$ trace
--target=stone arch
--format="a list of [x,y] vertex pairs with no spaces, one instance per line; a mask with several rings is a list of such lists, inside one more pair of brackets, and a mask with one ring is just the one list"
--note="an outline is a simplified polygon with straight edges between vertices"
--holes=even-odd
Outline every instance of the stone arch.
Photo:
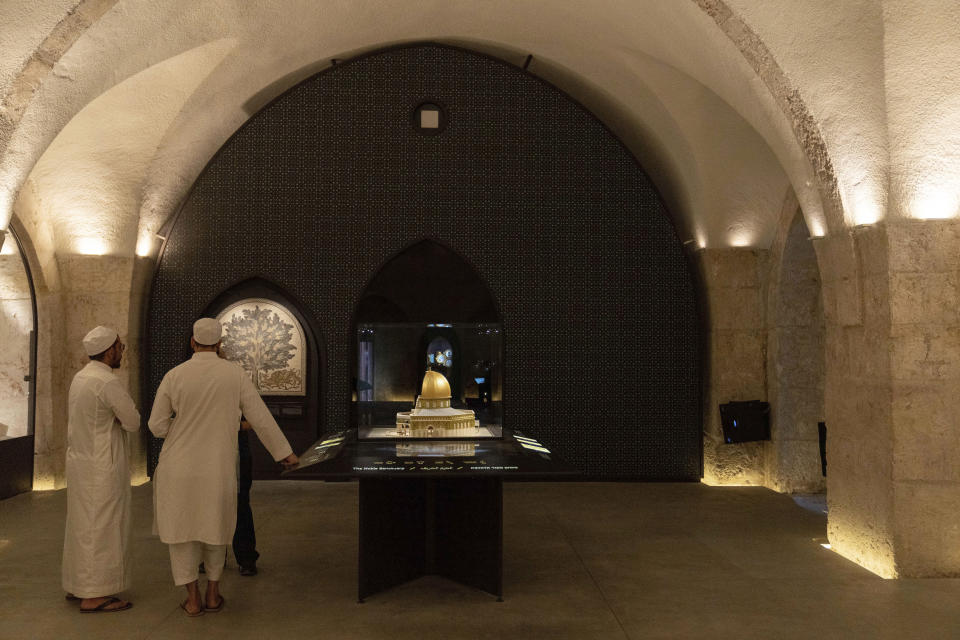
[[[839,199],[836,195],[836,176],[821,134],[802,97],[791,85],[769,49],[757,35],[723,0],[694,0],[693,8],[710,17],[737,48],[762,80],[776,103],[792,124],[797,143],[815,170],[818,180],[823,183],[821,191],[831,195],[826,204],[828,210],[841,211]],[[35,92],[48,76],[57,60],[95,24],[98,19],[114,7],[118,0],[85,0],[75,5],[37,49],[5,97],[2,111],[8,112],[0,128],[0,154]],[[147,215],[158,207],[166,208],[168,195],[157,199],[145,198],[140,214]],[[350,51],[370,49],[373,43],[358,43]],[[180,184],[192,182],[192,177],[179,178]],[[20,177],[12,187],[15,193],[20,187]],[[194,33],[194,46],[202,45]],[[547,75],[557,86],[566,86]],[[794,187],[801,188],[795,176]],[[390,41],[382,40],[378,47]],[[503,46],[510,46],[508,38]],[[29,162],[27,155],[21,154]],[[0,221],[4,212],[0,211]]]
[[[500,322],[500,315],[497,302],[490,289],[474,265],[458,252],[441,240],[427,238],[412,242],[397,252],[372,275],[360,296],[355,311],[354,322],[412,321],[435,322]],[[457,290],[457,295],[439,300],[430,292]]]
[[843,211],[836,173],[825,142],[814,117],[810,112],[799,90],[793,86],[764,42],[743,19],[738,16],[724,0],[691,0],[710,17],[737,48],[756,73],[791,124],[797,143],[802,149],[816,175],[829,229],[833,233],[844,232]]
[[86,31],[93,24],[120,0],[80,0],[56,25],[30,56],[4,96],[0,100],[0,156],[4,152],[11,133],[17,126],[38,88],[52,71],[54,66],[64,54]]
[[4,233],[0,232],[0,338],[4,345],[0,362],[0,380],[4,381],[0,394],[0,499],[30,490],[33,484],[34,468],[36,391],[36,354],[37,308],[35,286],[24,244],[13,226]]

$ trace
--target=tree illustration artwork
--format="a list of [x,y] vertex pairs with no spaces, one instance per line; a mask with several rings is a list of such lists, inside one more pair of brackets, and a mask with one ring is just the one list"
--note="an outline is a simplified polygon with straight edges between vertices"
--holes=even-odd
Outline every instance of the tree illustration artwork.
[[[279,382],[281,387],[294,388],[289,386],[292,382],[299,386],[299,376],[296,371],[291,371],[297,380],[291,381],[289,373],[279,371],[287,368],[287,362],[295,356],[296,347],[292,341],[294,326],[284,321],[273,310],[256,305],[253,309],[247,308],[235,314],[224,325],[224,335],[222,341],[222,347],[225,357],[242,365],[251,377],[258,390],[262,388],[277,388],[273,385]],[[267,375],[271,370],[285,375]]]

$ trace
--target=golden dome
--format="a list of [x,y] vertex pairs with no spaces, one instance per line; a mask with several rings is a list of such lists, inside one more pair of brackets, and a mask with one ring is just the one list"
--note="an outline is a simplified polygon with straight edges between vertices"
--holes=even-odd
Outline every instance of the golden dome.
[[448,399],[452,396],[450,386],[447,380],[441,373],[429,370],[425,374],[421,390],[421,399],[428,400]]

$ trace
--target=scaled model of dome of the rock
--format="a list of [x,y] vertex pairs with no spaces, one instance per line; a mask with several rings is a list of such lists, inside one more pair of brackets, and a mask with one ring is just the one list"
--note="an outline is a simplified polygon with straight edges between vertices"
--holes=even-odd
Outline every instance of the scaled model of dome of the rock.
[[397,435],[423,438],[428,437],[448,437],[472,435],[477,427],[474,411],[451,408],[451,393],[450,386],[446,378],[438,372],[428,370],[424,377],[420,394],[417,398],[414,409],[408,412],[396,413]]

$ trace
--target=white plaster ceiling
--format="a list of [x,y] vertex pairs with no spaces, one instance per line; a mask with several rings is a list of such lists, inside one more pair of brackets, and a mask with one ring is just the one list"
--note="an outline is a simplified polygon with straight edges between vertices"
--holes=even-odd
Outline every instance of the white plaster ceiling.
[[41,2],[34,0],[0,0],[0,78],[0,96],[5,92],[5,88],[9,86],[37,48],[67,12],[77,4],[77,0],[45,0]]
[[828,146],[838,176],[840,193],[847,222],[853,224],[875,221],[883,217],[886,204],[887,166],[887,136],[884,91],[884,32],[881,2],[877,0],[824,0],[784,1],[728,0],[728,4],[749,23],[768,48],[776,54],[776,62],[794,85],[801,88],[803,100],[817,123]]
[[960,48],[960,3],[955,0],[925,0],[915,3],[884,1],[885,82],[887,115],[889,124],[890,174],[890,198],[900,216],[912,218],[956,218],[960,209]]
[[29,179],[37,197],[41,216],[53,226],[59,248],[67,253],[132,255],[135,247],[143,181],[163,136],[188,99],[207,76],[235,46],[235,40],[221,39],[190,50],[156,64],[116,85],[87,104],[60,132],[35,165]]
[[[556,83],[597,113],[633,150],[659,186],[683,233],[708,246],[769,246],[786,191],[792,186],[813,233],[823,233],[827,225],[815,175],[790,120],[774,94],[802,100],[823,136],[836,173],[845,215],[851,223],[885,216],[889,164],[885,97],[896,93],[884,84],[884,61],[906,59],[882,48],[891,13],[880,0],[807,0],[728,0],[726,4],[748,23],[781,70],[783,87],[766,85],[750,64],[769,64],[770,60],[751,61],[704,8],[723,4],[713,0],[598,0],[590,4],[560,0],[432,0],[403,3],[369,0],[318,3],[313,0],[209,0],[200,4],[191,0],[120,0],[60,58],[51,76],[41,85],[0,160],[0,216],[43,153],[34,187],[40,203],[53,203],[76,188],[84,161],[98,168],[85,188],[114,194],[90,196],[102,209],[97,215],[118,220],[107,239],[111,253],[131,254],[138,230],[144,244],[168,217],[212,154],[266,100],[337,58],[399,42],[433,40],[487,50],[520,65],[527,53],[535,55],[530,71]],[[18,60],[64,3],[42,0],[48,15],[19,17],[30,25],[16,55]],[[130,125],[126,136],[84,138],[76,133],[102,131],[117,121]],[[200,64],[172,64],[176,74],[149,70],[196,49]],[[57,245],[64,251],[76,251],[76,235],[58,226]],[[117,113],[135,107],[149,127],[132,126],[137,118]],[[229,51],[210,54],[211,43],[230,43]],[[51,168],[62,164],[75,168],[60,178]],[[19,25],[3,24],[0,32],[18,32]],[[60,131],[73,137],[53,144]]]

